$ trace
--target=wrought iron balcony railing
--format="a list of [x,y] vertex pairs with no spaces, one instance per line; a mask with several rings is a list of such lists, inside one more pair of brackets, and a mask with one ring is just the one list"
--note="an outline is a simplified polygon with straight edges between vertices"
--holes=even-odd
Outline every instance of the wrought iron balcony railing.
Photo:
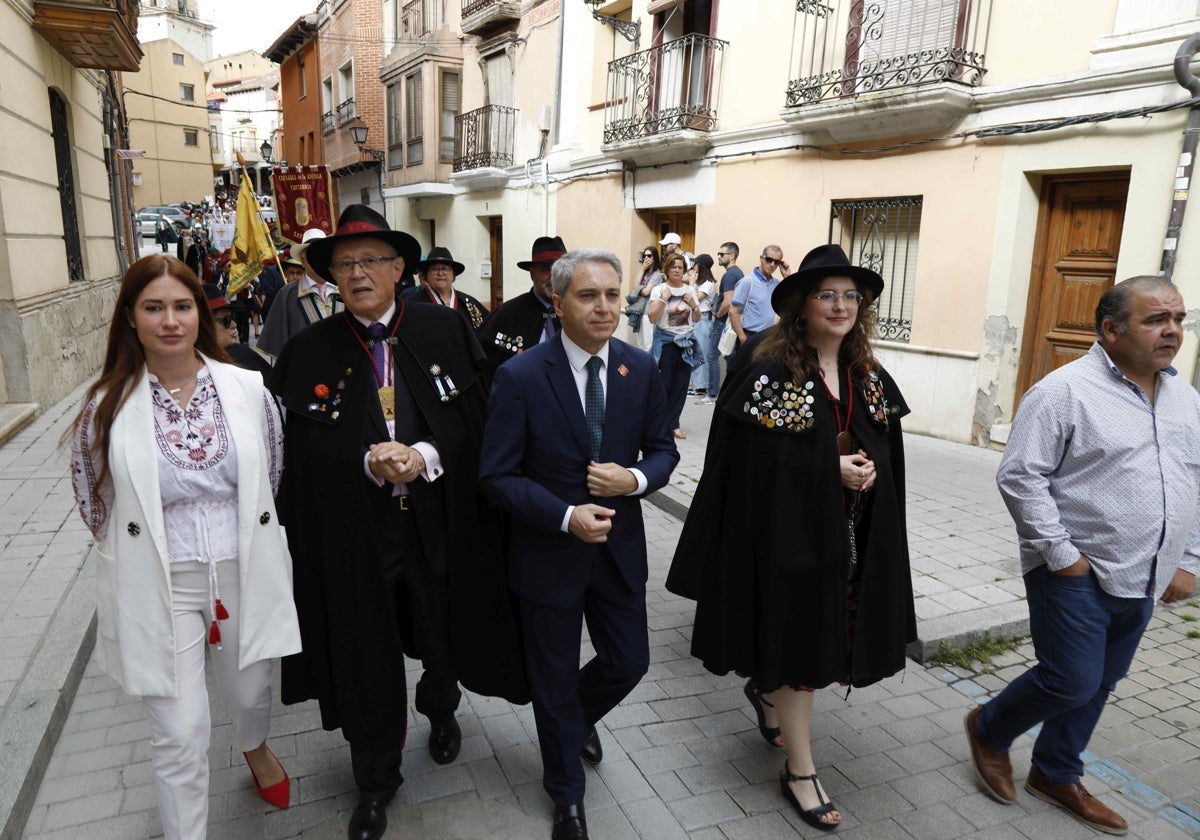
[[992,0],[796,0],[796,20],[792,53],[795,57],[787,90],[786,105],[792,107],[939,82],[951,82],[978,87],[983,81]]
[[349,98],[340,103],[337,107],[338,124],[343,125],[356,118],[357,114],[355,102],[354,98]]
[[604,143],[612,143],[686,129],[711,131],[716,128],[725,42],[698,34],[690,34],[664,44],[609,62],[605,111]]
[[423,36],[441,27],[444,21],[443,10],[444,0],[410,0],[402,5],[401,16],[401,32],[404,37],[414,38]]
[[332,111],[327,111],[322,114],[322,127],[323,133],[327,134],[333,132],[335,127],[334,119],[334,115]]
[[455,117],[453,172],[487,167],[507,167],[512,166],[517,108],[489,105]]
[[461,11],[461,17],[465,18],[490,7],[499,5],[500,0],[463,0]]

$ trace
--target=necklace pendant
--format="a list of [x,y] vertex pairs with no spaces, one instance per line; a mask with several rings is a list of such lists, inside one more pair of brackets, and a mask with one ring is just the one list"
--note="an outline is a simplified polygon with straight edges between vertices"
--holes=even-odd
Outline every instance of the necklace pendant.
[[395,392],[393,386],[383,386],[378,389],[378,395],[385,420],[395,420]]
[[836,440],[838,452],[840,456],[848,456],[854,453],[854,439],[852,434],[848,431],[842,431],[838,433]]

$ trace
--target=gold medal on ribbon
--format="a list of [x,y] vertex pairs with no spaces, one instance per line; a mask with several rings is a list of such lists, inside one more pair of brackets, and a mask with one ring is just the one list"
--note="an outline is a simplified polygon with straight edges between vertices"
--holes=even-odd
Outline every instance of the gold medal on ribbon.
[[[847,456],[854,453],[854,439],[852,434],[848,431],[842,431],[838,433],[836,440],[839,455],[843,456]],[[381,390],[381,398],[382,396],[382,388]]]
[[395,420],[395,392],[393,386],[381,386],[378,390],[378,395],[385,420]]

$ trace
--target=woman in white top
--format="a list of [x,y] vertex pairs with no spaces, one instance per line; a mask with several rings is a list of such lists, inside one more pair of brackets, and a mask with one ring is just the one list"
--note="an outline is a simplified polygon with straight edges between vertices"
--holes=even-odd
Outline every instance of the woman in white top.
[[681,427],[681,414],[686,398],[692,363],[699,361],[692,325],[701,317],[694,287],[683,282],[687,262],[679,252],[669,255],[664,263],[664,281],[653,288],[646,316],[654,325],[654,343],[652,353],[656,356],[666,392],[671,427],[676,438],[685,440],[686,436]]
[[290,787],[286,772],[265,743],[271,712],[270,659],[300,651],[300,636],[291,588],[291,565],[273,501],[281,464],[282,442],[279,414],[259,374],[229,365],[199,281],[185,263],[167,255],[152,255],[133,263],[123,278],[112,317],[103,369],[73,426],[73,485],[83,518],[99,542],[97,568],[98,661],[128,694],[141,695],[151,726],[155,785],[165,837],[205,839],[208,807],[208,752],[211,728],[204,672],[205,646],[210,648],[217,684],[234,714],[236,748],[243,751],[258,793],[270,803],[287,808]]

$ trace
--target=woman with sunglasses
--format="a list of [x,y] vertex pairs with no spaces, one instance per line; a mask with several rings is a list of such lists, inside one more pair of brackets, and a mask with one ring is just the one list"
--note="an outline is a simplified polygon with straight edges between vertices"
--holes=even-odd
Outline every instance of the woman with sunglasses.
[[[648,246],[640,253],[640,274],[634,286],[634,292],[648,302],[651,289],[663,281],[658,250],[653,246]],[[648,323],[644,318],[639,321],[638,335],[641,347],[649,351],[654,347],[654,335],[653,322]]]
[[779,323],[751,339],[735,359],[714,411],[704,470],[680,539],[667,582],[668,590],[697,600],[691,651],[716,675],[734,671],[750,679],[745,687],[764,739],[787,750],[780,776],[781,792],[808,825],[832,831],[842,819],[818,780],[809,740],[814,690],[835,683],[856,687],[869,685],[904,669],[906,644],[916,637],[904,508],[904,459],[900,420],[909,411],[895,383],[874,359],[870,344],[877,318],[873,305],[885,282],[871,269],[851,265],[839,245],[815,248],[771,296]]
[[265,380],[271,369],[270,363],[262,356],[248,345],[240,343],[234,313],[219,287],[211,284],[204,284],[203,289],[214,320],[218,340],[234,364],[245,369],[257,371]]
[[141,696],[151,733],[154,785],[166,840],[204,840],[209,802],[210,709],[205,676],[207,648],[218,686],[233,716],[235,749],[242,751],[255,789],[267,803],[286,809],[291,791],[287,774],[266,743],[271,717],[271,659],[299,652],[301,643],[291,584],[291,562],[273,500],[283,461],[280,417],[261,377],[230,364],[200,283],[185,263],[167,255],[151,255],[132,263],[122,280],[111,320],[104,365],[71,429],[73,486],[83,519],[97,539],[97,659],[127,694]]

